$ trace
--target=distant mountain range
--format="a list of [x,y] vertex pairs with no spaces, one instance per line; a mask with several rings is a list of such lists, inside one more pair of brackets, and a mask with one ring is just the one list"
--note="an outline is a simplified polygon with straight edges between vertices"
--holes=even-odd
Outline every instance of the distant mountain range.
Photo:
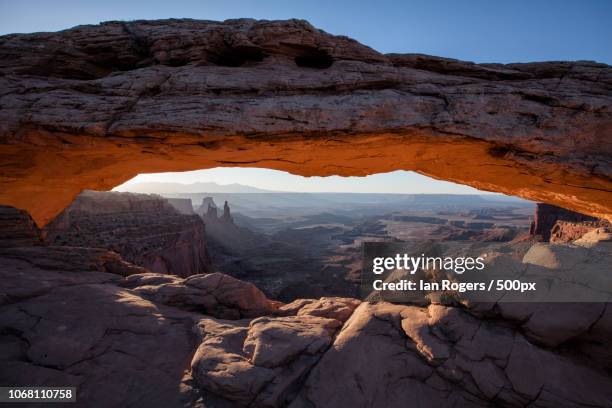
[[261,189],[256,187],[236,183],[230,184],[220,184],[213,182],[177,183],[175,182],[139,182],[137,183],[129,183],[116,187],[113,191],[166,195],[187,194],[212,193],[210,194],[257,193],[261,194],[268,193],[314,195],[318,194],[343,196],[353,194],[365,196],[375,195],[380,196],[417,196],[458,197],[462,196],[469,197],[475,197],[480,196],[484,199],[491,200],[511,201],[516,200],[523,201],[522,199],[515,197],[492,193],[472,194],[418,194],[396,193],[347,193],[325,192],[297,192],[274,190]]
[[118,187],[114,191],[127,191],[137,193],[141,193],[158,194],[162,195],[167,194],[204,193],[271,193],[276,191],[260,189],[255,187],[235,183],[233,184],[222,185],[214,182],[198,182],[189,184],[165,182],[143,182],[139,183],[127,184]]

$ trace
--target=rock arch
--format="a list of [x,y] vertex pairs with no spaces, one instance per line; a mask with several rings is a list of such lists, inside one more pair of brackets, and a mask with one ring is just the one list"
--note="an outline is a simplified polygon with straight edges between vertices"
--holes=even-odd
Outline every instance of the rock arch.
[[612,220],[612,67],[592,62],[559,62],[508,64],[479,64],[415,54],[381,54],[346,37],[329,35],[304,21],[259,21],[244,19],[221,22],[186,20],[111,22],[93,26],[79,26],[63,32],[0,36],[0,203],[28,210],[40,226],[46,224],[83,189],[109,189],[140,173],[190,170],[220,166],[267,167],[304,175],[363,175],[400,169],[413,170],[429,176],[550,203]]

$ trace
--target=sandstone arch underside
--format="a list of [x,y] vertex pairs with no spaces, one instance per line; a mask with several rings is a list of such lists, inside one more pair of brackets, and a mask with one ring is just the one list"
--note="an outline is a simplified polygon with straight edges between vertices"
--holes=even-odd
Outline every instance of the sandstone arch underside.
[[230,20],[223,22],[188,20],[112,22],[94,26],[80,26],[63,32],[0,36],[0,203],[28,210],[40,226],[50,222],[82,189],[109,189],[140,173],[190,170],[221,166],[248,166],[278,169],[301,175],[361,175],[404,169],[438,178],[554,204],[595,216],[612,219],[612,66],[590,62],[555,62],[512,64],[478,64],[415,54],[383,55],[351,39],[322,32],[303,21]]

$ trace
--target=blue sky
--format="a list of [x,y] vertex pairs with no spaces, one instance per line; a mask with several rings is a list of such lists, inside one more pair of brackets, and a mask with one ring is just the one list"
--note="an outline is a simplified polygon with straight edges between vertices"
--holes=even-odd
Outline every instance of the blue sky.
[[545,1],[541,0],[484,1],[474,0],[437,1],[337,0],[275,0],[167,1],[150,0],[146,1],[108,0],[102,1],[54,0],[0,0],[0,34],[19,32],[54,31],[82,24],[93,24],[103,21],[183,17],[218,20],[242,17],[273,19],[301,18],[309,20],[312,24],[333,34],[347,35],[382,52],[416,52],[482,62],[519,62],[549,60],[569,60],[588,59],[612,64],[612,1],[606,0]]
[[[303,18],[329,33],[347,35],[381,52],[423,53],[479,62],[521,62],[551,60],[592,60],[612,64],[612,0],[588,1],[501,0],[409,1],[284,0],[160,1],[155,0],[143,1],[110,0],[100,1],[56,1],[0,0],[0,34],[20,32],[55,31],[81,24],[93,24],[103,21],[183,17],[217,20],[244,17],[267,19]],[[297,178],[268,170],[227,170],[159,177],[165,181],[169,177],[179,182],[189,182],[199,178],[224,184],[238,182],[269,188],[266,184],[307,191],[318,186],[324,191],[352,189],[359,191],[378,191],[383,187],[391,192],[409,188],[410,192],[474,192],[472,189],[434,181],[412,173],[400,172],[352,180],[338,178],[322,179]]]

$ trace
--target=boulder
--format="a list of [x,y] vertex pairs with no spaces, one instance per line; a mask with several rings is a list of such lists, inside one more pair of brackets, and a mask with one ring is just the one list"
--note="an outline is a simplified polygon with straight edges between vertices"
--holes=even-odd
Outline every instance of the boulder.
[[[303,314],[291,316],[260,317],[251,321],[222,321],[211,319],[202,319],[199,324],[203,339],[191,362],[194,379],[199,386],[208,391],[235,402],[240,406],[269,407],[284,406],[293,399],[307,374],[331,345],[344,320]],[[328,299],[328,303],[334,303],[334,299]]]
[[196,311],[221,318],[234,319],[259,316],[274,313],[278,307],[277,302],[271,301],[254,285],[220,273],[213,273],[205,275],[195,275],[185,279],[174,276],[166,276],[157,274],[145,273],[145,274],[129,276],[122,285],[131,289],[136,293],[157,303],[169,305],[185,310]]

